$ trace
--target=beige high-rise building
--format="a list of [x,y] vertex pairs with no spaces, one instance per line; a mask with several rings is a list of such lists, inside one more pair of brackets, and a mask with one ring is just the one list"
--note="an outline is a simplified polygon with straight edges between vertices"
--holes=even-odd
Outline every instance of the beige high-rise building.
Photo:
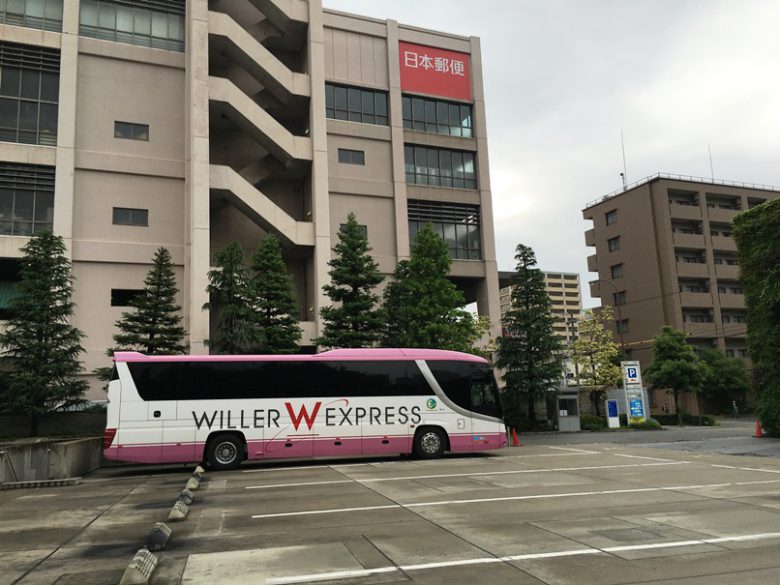
[[213,323],[205,310],[207,275],[216,251],[236,239],[249,255],[267,232],[279,236],[296,287],[304,345],[311,347],[320,330],[319,310],[328,300],[321,288],[328,280],[328,262],[341,225],[352,210],[365,229],[382,272],[390,275],[399,259],[407,258],[414,233],[428,221],[445,240],[454,259],[451,278],[498,328],[499,311],[480,46],[479,40],[323,9],[319,0],[21,0],[0,3],[0,279],[0,289],[12,290],[21,249],[33,232],[49,228],[66,239],[75,277],[76,325],[86,333],[85,369],[106,365],[105,350],[112,344],[113,325],[143,282],[156,248],[166,246],[173,256],[190,351],[204,354]]
[[594,226],[585,233],[586,244],[595,248],[595,254],[588,257],[588,269],[598,275],[590,284],[591,296],[600,298],[603,304],[614,305],[616,318],[613,328],[615,339],[623,345],[629,355],[646,367],[652,360],[652,340],[665,324],[685,331],[693,345],[703,348],[716,347],[730,357],[749,359],[746,342],[746,306],[740,283],[735,241],[732,236],[732,222],[736,214],[780,195],[780,188],[661,174],[643,180],[629,189],[609,194],[589,204],[582,213]]
[[[567,345],[577,337],[577,327],[582,311],[582,302],[580,288],[579,273],[543,272],[545,287],[551,303],[551,312],[555,320],[553,326],[555,335],[559,337],[563,346]],[[500,308],[502,317],[510,309],[512,287],[508,285],[514,272],[499,272],[499,284]]]

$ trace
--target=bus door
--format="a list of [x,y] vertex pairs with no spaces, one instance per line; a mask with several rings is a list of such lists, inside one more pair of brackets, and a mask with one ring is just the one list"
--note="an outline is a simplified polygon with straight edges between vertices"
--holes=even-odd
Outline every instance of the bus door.
[[173,461],[194,460],[194,433],[191,415],[189,419],[179,412],[179,397],[184,388],[188,388],[188,363],[173,363],[159,362],[153,364],[150,381],[158,399],[149,401],[147,415],[150,422],[156,424],[160,437],[162,462]]
[[118,432],[114,442],[117,448],[117,458],[121,460],[132,461],[140,463],[158,463],[161,459],[161,449],[162,433],[160,424],[149,418],[149,402],[141,391],[141,384],[136,381],[133,370],[128,368],[131,364],[119,361],[116,366],[121,387],[118,399],[119,419]]
[[501,447],[500,438],[496,438],[497,423],[493,421],[485,421],[479,417],[480,414],[501,419],[501,410],[496,383],[492,371],[481,371],[471,375],[470,386],[470,392],[471,410],[477,415],[470,418],[472,427],[471,431],[473,439],[472,449],[493,449]]

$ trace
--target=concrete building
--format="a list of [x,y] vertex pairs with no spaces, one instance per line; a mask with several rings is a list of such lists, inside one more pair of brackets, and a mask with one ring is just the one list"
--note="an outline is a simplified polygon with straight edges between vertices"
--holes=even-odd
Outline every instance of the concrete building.
[[749,360],[746,343],[745,302],[740,283],[735,241],[730,226],[737,213],[779,196],[780,188],[664,174],[658,174],[642,180],[625,191],[614,192],[588,204],[583,212],[584,218],[593,221],[593,227],[585,233],[586,244],[595,248],[595,254],[588,257],[588,269],[598,275],[590,284],[591,296],[600,298],[602,304],[614,305],[616,317],[612,332],[630,356],[646,367],[652,359],[652,341],[664,324],[686,331],[691,343],[700,348],[716,347],[728,356]]
[[[547,272],[543,271],[545,287],[551,302],[551,312],[555,320],[553,333],[561,339],[562,344],[567,345],[576,338],[578,321],[582,312],[582,304],[579,274],[575,273]],[[500,309],[502,317],[510,309],[511,301],[511,287],[509,283],[514,273],[501,271],[499,275],[499,289]]]
[[447,243],[454,260],[451,278],[498,327],[499,311],[480,46],[479,40],[321,9],[320,0],[19,0],[0,4],[0,274],[12,288],[19,249],[36,230],[51,228],[66,239],[75,277],[76,325],[86,333],[86,370],[106,364],[105,352],[128,298],[141,287],[156,247],[167,246],[174,259],[190,350],[202,354],[213,324],[205,310],[207,275],[215,251],[237,239],[249,254],[267,232],[279,236],[295,283],[305,346],[318,334],[331,249],[349,211],[357,212],[383,273],[390,274],[399,260],[409,256],[410,242],[419,227],[430,221]]

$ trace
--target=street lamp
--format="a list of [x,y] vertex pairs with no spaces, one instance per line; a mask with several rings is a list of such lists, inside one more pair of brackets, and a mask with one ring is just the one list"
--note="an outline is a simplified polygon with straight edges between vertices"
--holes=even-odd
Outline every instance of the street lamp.
[[[613,281],[606,279],[596,279],[589,281],[590,286],[591,284],[603,282],[608,284],[613,287],[615,294],[613,298],[614,303],[613,303],[616,308],[618,321],[616,328],[620,336],[621,353],[625,354],[625,346],[623,329],[622,324],[622,318],[620,305],[617,303],[615,298],[618,292],[618,288]],[[602,305],[604,304],[602,297]]]

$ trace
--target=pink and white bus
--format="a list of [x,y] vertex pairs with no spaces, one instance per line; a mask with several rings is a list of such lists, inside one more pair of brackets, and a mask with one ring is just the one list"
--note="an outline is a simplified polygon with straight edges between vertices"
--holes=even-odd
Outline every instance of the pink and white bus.
[[502,448],[508,444],[494,375],[486,359],[453,351],[418,349],[337,349],[314,355],[176,356],[148,356],[133,352],[117,352],[108,392],[107,426],[104,437],[104,455],[111,460],[142,463],[205,462],[215,469],[234,469],[245,459],[346,456],[413,453],[422,458],[440,457],[445,451],[464,452]]

